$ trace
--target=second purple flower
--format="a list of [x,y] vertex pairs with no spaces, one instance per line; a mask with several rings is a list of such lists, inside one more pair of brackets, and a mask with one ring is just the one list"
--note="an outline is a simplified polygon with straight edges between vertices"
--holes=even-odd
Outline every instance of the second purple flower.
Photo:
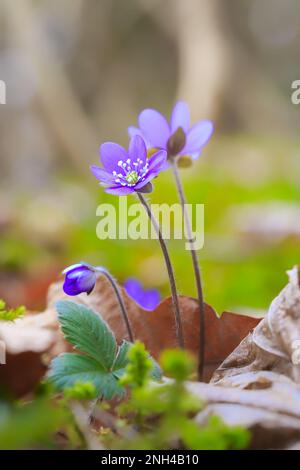
[[[190,114],[188,106],[184,101],[178,101],[172,111],[170,122],[159,112],[153,109],[146,109],[141,112],[138,119],[139,127],[129,126],[128,131],[130,136],[141,135],[146,141],[148,148],[153,148],[170,150],[170,143],[173,147],[172,139],[179,140],[174,147],[177,147],[175,154],[184,155],[190,155],[194,160],[200,155],[203,148],[209,140],[213,132],[213,123],[209,120],[203,120],[199,121],[192,126],[190,124]],[[181,134],[176,136],[180,128]]]

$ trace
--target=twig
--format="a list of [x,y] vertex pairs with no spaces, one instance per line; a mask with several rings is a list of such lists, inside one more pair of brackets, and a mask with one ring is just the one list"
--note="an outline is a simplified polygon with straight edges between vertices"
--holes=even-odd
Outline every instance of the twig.
[[148,216],[153,225],[158,237],[165,261],[170,283],[173,304],[173,308],[176,326],[176,333],[178,344],[180,348],[184,348],[184,338],[183,334],[181,318],[179,306],[178,296],[175,279],[174,273],[170,258],[166,244],[161,232],[160,228],[155,218],[152,213],[150,208],[145,198],[141,193],[137,193],[139,199],[141,203],[145,209]]

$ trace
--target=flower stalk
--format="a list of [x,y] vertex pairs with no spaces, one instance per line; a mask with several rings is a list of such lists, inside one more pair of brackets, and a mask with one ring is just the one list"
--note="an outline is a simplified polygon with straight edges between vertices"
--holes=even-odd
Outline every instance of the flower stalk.
[[133,342],[134,340],[129,320],[127,311],[121,292],[117,283],[111,274],[103,267],[99,266],[95,267],[87,263],[81,262],[66,268],[63,272],[65,276],[63,287],[65,293],[70,296],[76,296],[84,292],[89,295],[95,287],[97,278],[97,275],[104,275],[109,282],[114,291],[120,307],[121,312],[125,322],[130,341]]
[[105,276],[107,280],[108,280],[114,291],[119,304],[122,315],[127,329],[128,335],[130,342],[134,342],[134,338],[131,327],[126,307],[119,287],[116,281],[110,273],[104,268],[100,267],[96,267],[95,270],[99,273]]
[[179,198],[182,208],[188,241],[191,247],[191,255],[196,284],[199,310],[199,347],[198,370],[198,377],[199,381],[203,381],[204,377],[205,355],[205,307],[204,303],[200,269],[197,254],[192,237],[192,230],[189,215],[186,209],[186,199],[182,183],[180,177],[177,165],[177,159],[171,159],[171,164]]
[[184,348],[184,339],[182,325],[181,316],[179,306],[178,296],[175,279],[174,273],[169,254],[166,243],[162,235],[159,225],[152,212],[144,196],[139,192],[136,193],[147,214],[158,236],[159,241],[163,254],[169,278],[172,297],[174,315],[175,319],[177,341],[180,348]]

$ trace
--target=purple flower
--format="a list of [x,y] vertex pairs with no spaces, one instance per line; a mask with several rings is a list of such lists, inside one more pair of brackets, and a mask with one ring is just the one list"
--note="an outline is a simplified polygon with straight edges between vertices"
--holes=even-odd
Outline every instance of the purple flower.
[[65,274],[65,280],[63,286],[63,290],[67,295],[74,296],[84,292],[88,294],[92,291],[95,285],[96,281],[96,273],[95,269],[91,266],[87,264],[82,262],[82,263],[75,264],[68,267],[62,272]]
[[144,290],[142,285],[137,279],[133,278],[129,278],[124,282],[124,287],[128,295],[136,301],[136,303],[140,305],[143,309],[151,311],[155,309],[160,302],[160,296],[159,292],[155,289]]
[[188,105],[183,101],[178,101],[174,107],[171,116],[170,122],[160,113],[153,109],[146,109],[141,112],[138,120],[139,128],[131,126],[128,130],[130,136],[138,135],[142,136],[149,147],[166,150],[170,156],[181,155],[189,155],[194,159],[198,158],[202,149],[209,140],[213,132],[213,123],[208,120],[202,120],[190,127],[190,115]]
[[165,167],[167,155],[164,150],[160,150],[155,153],[147,160],[147,151],[145,143],[141,136],[137,135],[131,138],[129,146],[128,152],[121,146],[115,143],[107,142],[101,145],[100,150],[100,157],[103,167],[91,166],[91,170],[95,177],[101,181],[106,186],[106,192],[111,194],[122,195],[127,195],[136,191],[146,192],[148,183]]

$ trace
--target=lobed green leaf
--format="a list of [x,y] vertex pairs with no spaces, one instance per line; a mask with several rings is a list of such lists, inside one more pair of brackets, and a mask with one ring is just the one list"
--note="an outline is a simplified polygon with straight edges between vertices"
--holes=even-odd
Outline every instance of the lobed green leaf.
[[61,327],[66,339],[75,347],[100,363],[105,370],[110,370],[114,362],[117,350],[117,345],[115,337],[113,333],[105,321],[98,315],[90,309],[82,305],[67,301],[59,301],[57,304],[58,317]]

